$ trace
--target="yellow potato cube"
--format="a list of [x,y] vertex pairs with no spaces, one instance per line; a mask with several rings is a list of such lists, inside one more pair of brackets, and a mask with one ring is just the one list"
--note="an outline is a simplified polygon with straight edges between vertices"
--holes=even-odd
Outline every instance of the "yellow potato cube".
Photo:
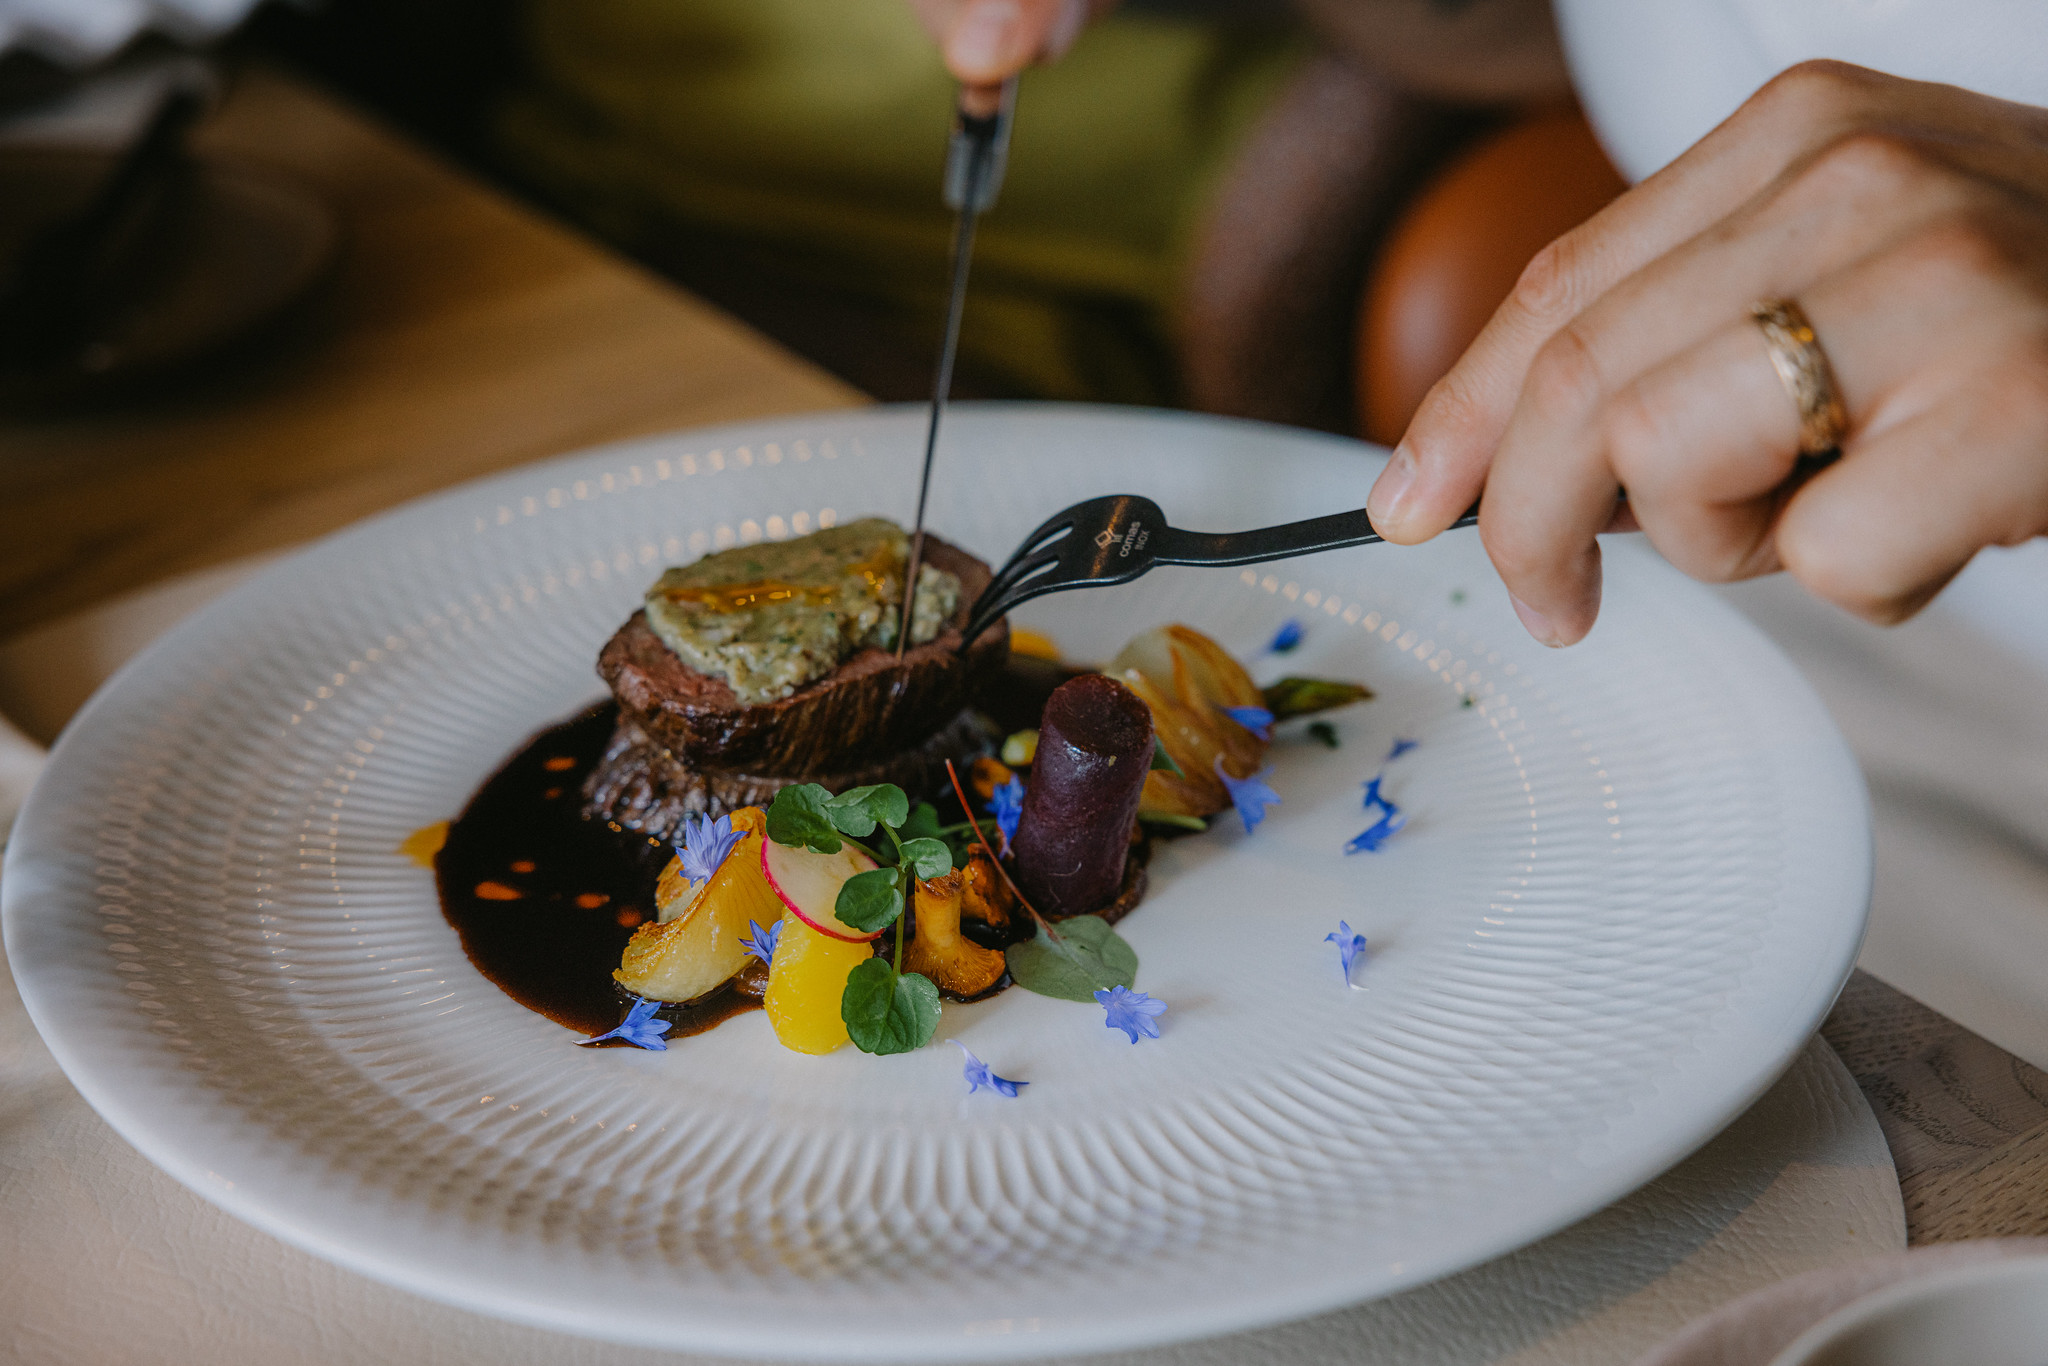
[[825,1054],[850,1041],[840,1009],[847,981],[854,968],[873,955],[868,942],[851,943],[817,932],[792,913],[785,915],[771,966],[763,1005],[778,1039],[786,1047],[805,1054]]

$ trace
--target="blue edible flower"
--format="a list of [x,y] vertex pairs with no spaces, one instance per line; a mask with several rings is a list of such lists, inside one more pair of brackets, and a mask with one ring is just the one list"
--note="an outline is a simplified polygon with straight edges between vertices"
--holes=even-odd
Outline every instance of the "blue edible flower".
[[1159,1029],[1154,1019],[1166,1011],[1168,1004],[1141,992],[1119,985],[1109,989],[1094,991],[1094,997],[1106,1010],[1106,1028],[1124,1030],[1135,1045],[1141,1037],[1159,1038]]
[[[1377,852],[1387,840],[1405,826],[1406,820],[1397,804],[1383,795],[1381,787],[1385,774],[1384,770],[1362,785],[1364,790],[1363,805],[1366,812],[1381,812],[1379,820],[1344,845],[1345,853]],[[1397,740],[1388,757],[1388,763],[1416,746],[1416,742],[1409,740]]]
[[951,1041],[959,1047],[965,1058],[963,1077],[969,1084],[969,1095],[985,1087],[1005,1097],[1016,1098],[1020,1089],[1030,1083],[1002,1078],[996,1075],[963,1044],[956,1039]]
[[653,1018],[660,1005],[656,1001],[640,999],[630,1010],[625,1020],[613,1030],[578,1042],[582,1044],[592,1044],[616,1037],[642,1048],[654,1051],[666,1051],[668,1045],[662,1036],[672,1028],[672,1022]]
[[1224,770],[1220,754],[1214,761],[1215,772],[1224,785],[1248,834],[1265,818],[1267,806],[1281,803],[1282,797],[1264,780],[1275,771],[1271,765],[1246,778],[1234,778]]
[[783,926],[779,919],[765,929],[757,922],[749,920],[751,934],[740,937],[740,943],[749,955],[755,957],[764,965],[770,964],[778,943]]
[[1303,624],[1297,619],[1290,618],[1283,623],[1267,648],[1270,653],[1287,653],[1298,647],[1304,636]]
[[1390,808],[1377,822],[1355,837],[1344,846],[1344,853],[1351,854],[1362,852],[1377,852],[1386,840],[1405,826],[1405,817]]
[[1025,783],[1015,775],[992,791],[988,809],[993,815],[1006,850],[1014,837],[1021,817],[1026,790]]
[[1342,969],[1347,985],[1351,984],[1353,967],[1358,958],[1363,955],[1367,941],[1363,934],[1354,933],[1346,921],[1340,919],[1339,930],[1326,936],[1325,942],[1336,944],[1340,955]]
[[1270,740],[1275,717],[1271,711],[1262,707],[1242,706],[1219,708],[1235,722],[1264,742]]
[[684,874],[692,883],[699,883],[708,880],[747,833],[734,829],[729,815],[720,816],[715,821],[707,815],[685,816],[683,824],[685,843],[678,850]]

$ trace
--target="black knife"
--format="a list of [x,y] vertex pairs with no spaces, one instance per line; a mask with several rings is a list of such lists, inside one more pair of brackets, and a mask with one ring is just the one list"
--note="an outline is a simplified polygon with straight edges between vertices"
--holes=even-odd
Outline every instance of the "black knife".
[[957,212],[945,330],[937,367],[904,588],[896,653],[900,659],[910,640],[917,576],[922,563],[926,509],[940,423],[950,391],[977,221],[981,213],[994,203],[1004,176],[1017,83],[1014,77],[1004,83],[995,112],[978,116],[956,107],[955,126],[949,144],[943,191],[945,203]]

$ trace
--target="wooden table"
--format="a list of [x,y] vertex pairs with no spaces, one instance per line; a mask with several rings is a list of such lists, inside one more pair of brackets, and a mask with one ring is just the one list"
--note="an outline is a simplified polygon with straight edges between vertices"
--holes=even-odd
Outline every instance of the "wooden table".
[[565,228],[495,194],[302,82],[263,69],[243,73],[223,106],[194,139],[199,151],[278,171],[319,192],[339,214],[344,240],[337,268],[264,356],[203,372],[175,399],[0,426],[0,638],[179,572],[306,540],[403,500],[499,469],[604,441],[686,426],[857,404],[863,396],[720,313]]
[[[600,441],[708,422],[856,404],[862,396],[678,290],[479,186],[298,81],[263,70],[246,75],[199,139],[206,150],[277,168],[320,190],[340,212],[348,238],[343,261],[279,354],[251,373],[213,375],[174,402],[75,418],[0,425],[0,638],[167,576],[298,542],[410,497],[491,471]],[[1860,972],[1822,1029],[1864,1088],[1892,1144],[1914,1243],[2048,1232],[2048,1076]]]
[[1853,977],[1820,1031],[1851,1070],[1882,1124],[1900,1177],[1910,1240],[1915,1245],[1973,1238],[2048,1235],[2048,1075],[1860,970]]

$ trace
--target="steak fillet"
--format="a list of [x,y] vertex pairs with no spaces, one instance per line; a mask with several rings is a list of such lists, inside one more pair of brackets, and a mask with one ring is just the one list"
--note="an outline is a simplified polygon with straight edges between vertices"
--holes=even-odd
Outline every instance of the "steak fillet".
[[933,640],[910,647],[899,662],[891,651],[869,648],[856,652],[829,673],[778,701],[750,706],[740,704],[725,679],[691,669],[658,638],[638,610],[603,648],[596,668],[619,702],[622,716],[685,768],[778,778],[855,772],[920,744],[959,714],[981,681],[1000,669],[1008,652],[1008,625],[1002,620],[976,640],[964,655],[956,652],[973,603],[992,578],[988,565],[928,534],[925,561],[958,577],[962,592],[955,615]]
[[621,716],[603,754],[584,783],[585,814],[672,843],[681,833],[686,815],[703,813],[716,817],[749,805],[767,806],[782,788],[803,781],[817,782],[834,791],[875,783],[893,783],[911,793],[929,791],[945,782],[945,760],[963,761],[989,750],[995,739],[971,712],[962,712],[921,743],[864,768],[799,776],[770,777],[733,771],[693,770],[648,736],[632,720]]

